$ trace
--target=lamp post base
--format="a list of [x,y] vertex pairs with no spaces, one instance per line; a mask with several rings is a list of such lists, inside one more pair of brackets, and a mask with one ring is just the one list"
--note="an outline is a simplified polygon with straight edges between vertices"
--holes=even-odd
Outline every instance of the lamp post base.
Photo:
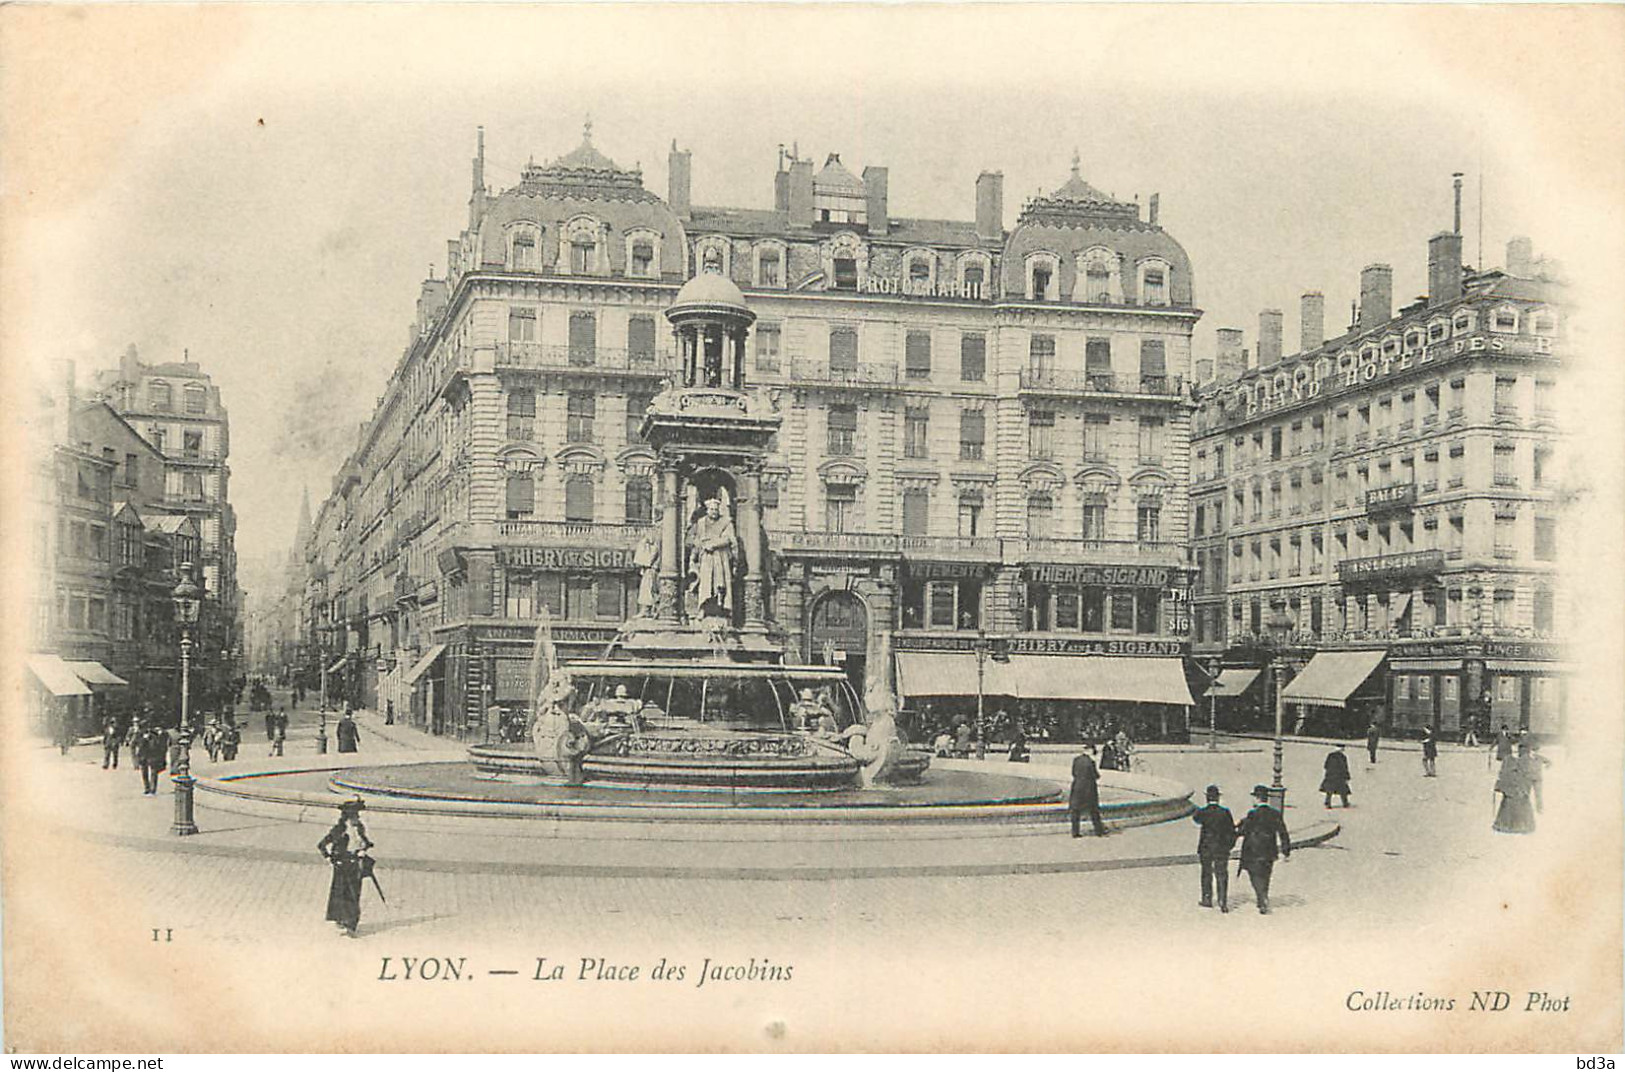
[[327,754],[328,750],[328,739],[325,733],[317,736],[316,741],[318,754]]
[[188,775],[174,777],[174,786],[175,808],[172,834],[176,836],[196,835],[199,831],[194,819],[194,791],[195,779]]

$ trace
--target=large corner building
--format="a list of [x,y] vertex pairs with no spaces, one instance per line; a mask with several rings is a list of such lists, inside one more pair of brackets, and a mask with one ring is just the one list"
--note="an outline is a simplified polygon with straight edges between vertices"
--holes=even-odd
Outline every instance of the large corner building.
[[821,167],[782,150],[768,208],[708,208],[692,203],[692,157],[673,146],[664,200],[593,146],[589,138],[552,164],[527,166],[517,186],[491,193],[476,155],[467,229],[449,243],[447,276],[424,282],[413,337],[316,518],[308,548],[307,629],[332,692],[371,706],[390,704],[437,732],[484,736],[493,707],[524,704],[533,619],[546,606],[565,655],[596,653],[615,634],[637,592],[631,552],[652,519],[654,456],[639,435],[647,406],[674,370],[673,339],[662,315],[685,280],[709,271],[733,281],[757,317],[745,343],[750,379],[785,415],[761,481],[777,613],[794,659],[842,663],[858,679],[892,652],[909,702],[975,703],[980,651],[997,641],[1001,658],[980,660],[983,692],[1059,733],[1105,716],[1183,727],[1189,619],[1187,501],[1193,280],[1186,253],[1158,224],[1158,205],[1118,201],[1073,175],[1051,195],[1030,200],[1007,231],[1001,173],[984,171],[965,191],[969,219],[917,219],[895,213],[884,166],[853,172],[833,153]]

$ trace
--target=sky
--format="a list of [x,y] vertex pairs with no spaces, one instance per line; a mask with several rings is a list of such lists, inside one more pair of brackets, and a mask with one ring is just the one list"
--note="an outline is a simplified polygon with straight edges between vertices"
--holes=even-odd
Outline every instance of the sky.
[[304,488],[318,507],[407,342],[420,280],[444,272],[445,244],[465,224],[476,126],[486,127],[488,184],[510,186],[527,159],[549,160],[575,147],[589,113],[597,146],[664,196],[669,143],[692,150],[695,203],[769,208],[778,145],[793,142],[817,164],[836,151],[851,170],[887,165],[893,215],[972,219],[974,178],[983,169],[1004,171],[1007,227],[1027,196],[1062,184],[1076,149],[1086,181],[1123,199],[1160,193],[1161,223],[1191,255],[1199,308],[1196,355],[1211,355],[1216,327],[1242,327],[1252,348],[1261,308],[1285,311],[1287,350],[1296,349],[1300,293],[1325,292],[1328,335],[1344,326],[1363,265],[1392,264],[1397,305],[1425,291],[1427,237],[1451,225],[1451,172],[1466,172],[1466,259],[1490,264],[1502,264],[1506,239],[1520,233],[1573,269],[1619,247],[1621,187],[1617,100],[1624,99],[1618,11],[1441,9],[1016,7],[448,7],[142,7],[83,11],[6,10],[0,17],[5,113],[5,352],[34,361],[75,360],[82,382],[133,342],[148,361],[190,356],[212,375],[230,412],[239,555],[248,564],[289,548]]

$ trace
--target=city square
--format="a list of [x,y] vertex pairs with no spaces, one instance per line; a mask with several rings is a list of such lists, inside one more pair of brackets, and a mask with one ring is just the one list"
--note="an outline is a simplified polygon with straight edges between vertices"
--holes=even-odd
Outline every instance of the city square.
[[[18,396],[17,653],[7,661],[6,1010],[40,1048],[89,1049],[114,1030],[128,1051],[684,1049],[1524,1050],[1618,1033],[1619,733],[1616,652],[1612,382],[1588,229],[1539,190],[1541,127],[1349,89],[1314,116],[1281,97],[1175,92],[1202,82],[1194,65],[1080,123],[1056,123],[999,91],[976,105],[1003,122],[960,123],[954,95],[883,108],[855,83],[844,119],[770,86],[756,107],[708,74],[683,101],[587,80],[538,110],[511,94],[519,74],[480,70],[504,94],[419,92],[399,119],[395,59],[374,40],[330,74],[353,91],[246,103],[242,88],[290,77],[263,41],[220,94],[173,106],[198,121],[208,172],[166,125],[94,210],[39,223],[38,248],[55,250]],[[509,11],[536,33],[617,23],[631,42],[679,19]],[[923,27],[920,11],[830,13],[833,25]],[[138,206],[104,259],[92,235],[126,203]],[[38,334],[47,309],[76,311],[82,329]],[[979,15],[942,11],[932,26],[973,29]],[[806,13],[739,12],[787,27]]]

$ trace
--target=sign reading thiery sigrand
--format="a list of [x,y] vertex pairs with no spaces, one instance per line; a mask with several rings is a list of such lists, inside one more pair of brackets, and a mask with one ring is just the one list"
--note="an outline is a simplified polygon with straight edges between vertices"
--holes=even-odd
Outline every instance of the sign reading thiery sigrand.
[[543,570],[629,570],[633,567],[631,550],[623,548],[498,547],[496,551],[496,564],[502,567]]

